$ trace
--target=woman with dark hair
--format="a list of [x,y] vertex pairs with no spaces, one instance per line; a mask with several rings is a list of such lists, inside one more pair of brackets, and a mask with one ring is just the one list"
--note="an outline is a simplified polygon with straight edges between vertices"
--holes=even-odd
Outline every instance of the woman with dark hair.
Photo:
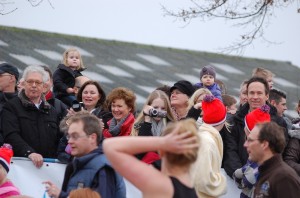
[[[111,113],[108,110],[105,104],[106,96],[105,92],[104,91],[98,82],[90,80],[90,81],[85,82],[81,87],[78,92],[77,98],[78,102],[82,102],[85,109],[89,112],[95,115],[99,118],[102,119],[104,124],[113,117]],[[106,126],[103,127],[107,127],[107,124]]]
[[[111,119],[113,117],[111,113],[107,109],[105,104],[106,96],[105,92],[104,91],[98,82],[90,80],[84,83],[81,87],[78,92],[77,98],[78,102],[82,102],[84,108],[81,108],[81,110],[85,109],[86,110],[90,113],[95,115],[102,120],[104,128],[108,128],[107,121]],[[68,141],[65,135],[60,140],[58,147],[58,158],[61,162],[66,163],[71,162],[72,158],[70,154],[71,149],[68,145]],[[62,132],[66,133],[67,129],[66,122],[70,116],[76,114],[75,110],[71,108],[71,109],[67,111],[69,112],[67,116],[61,123],[60,128]]]

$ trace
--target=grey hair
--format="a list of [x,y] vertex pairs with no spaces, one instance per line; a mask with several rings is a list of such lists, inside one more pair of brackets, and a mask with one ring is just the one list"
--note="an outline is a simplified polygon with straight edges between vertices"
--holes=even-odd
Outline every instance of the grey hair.
[[31,73],[36,73],[34,72],[41,74],[42,76],[43,83],[47,82],[49,80],[49,76],[48,73],[40,66],[32,65],[27,67],[26,67],[23,73],[22,79],[23,78],[25,80],[26,80],[30,72]]

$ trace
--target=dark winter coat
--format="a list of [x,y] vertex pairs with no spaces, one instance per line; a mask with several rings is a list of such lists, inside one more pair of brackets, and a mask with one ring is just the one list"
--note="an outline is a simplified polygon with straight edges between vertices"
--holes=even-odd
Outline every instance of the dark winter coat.
[[[18,92],[12,93],[8,93],[0,92],[0,119],[2,116],[2,111],[3,107],[7,102],[9,100],[17,96]],[[4,139],[2,134],[1,123],[1,118],[0,120],[0,146],[2,146],[4,142]]]
[[53,74],[53,91],[56,97],[59,99],[65,96],[71,95],[75,95],[74,94],[70,94],[66,92],[67,88],[74,88],[75,84],[75,78],[83,75],[77,70],[73,70],[63,64],[59,64],[57,68]]
[[75,158],[72,163],[67,166],[63,183],[62,190],[59,196],[61,198],[67,197],[71,190],[75,190],[73,189],[88,187],[96,191],[100,194],[102,198],[126,198],[126,191],[125,184],[122,177],[117,173],[114,170],[108,161],[103,153],[101,144],[99,147],[90,153],[81,157]]
[[[232,125],[230,128],[230,132],[228,131],[224,133],[225,137],[223,137],[225,150],[224,151],[223,165],[225,170],[227,174],[232,178],[234,171],[246,164],[248,158],[248,154],[244,146],[246,136],[244,130],[244,118],[248,113],[250,108],[248,103],[245,103],[240,109],[233,118]],[[283,118],[278,116],[276,108],[269,104],[270,110],[271,120],[275,122],[279,125],[285,128],[285,136],[287,140],[288,138],[287,126]]]
[[30,101],[25,94],[23,89],[19,94],[19,96],[12,99],[7,102],[3,108],[2,117],[2,125],[3,135],[6,143],[10,143],[13,147],[14,152],[14,156],[23,157],[28,157],[29,154],[34,153],[38,153],[45,157],[52,158],[56,158],[56,153],[58,142],[60,138],[61,134],[58,127],[59,126],[57,113],[53,107],[47,102],[46,102],[44,97],[42,97],[42,102],[40,105],[39,109]]
[[288,145],[287,145],[283,154],[283,158],[285,162],[295,170],[300,177],[300,141],[299,137],[294,137],[289,140]]
[[283,197],[292,198],[298,198],[300,194],[300,179],[292,168],[287,165],[282,159],[281,154],[276,154],[271,158],[266,161],[259,167],[259,171],[260,175],[258,180],[255,186],[254,194],[253,198],[285,198]]

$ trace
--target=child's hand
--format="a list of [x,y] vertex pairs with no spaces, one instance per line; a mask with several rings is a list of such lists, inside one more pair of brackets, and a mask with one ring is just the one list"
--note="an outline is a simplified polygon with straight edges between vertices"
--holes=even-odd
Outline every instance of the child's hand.
[[54,198],[58,198],[61,191],[56,185],[49,181],[46,181],[42,183],[46,185],[46,190],[48,194],[49,197]]
[[194,106],[195,109],[202,109],[202,102],[198,102],[200,103],[196,103]]
[[66,92],[69,93],[74,93],[74,89],[72,88],[67,88]]

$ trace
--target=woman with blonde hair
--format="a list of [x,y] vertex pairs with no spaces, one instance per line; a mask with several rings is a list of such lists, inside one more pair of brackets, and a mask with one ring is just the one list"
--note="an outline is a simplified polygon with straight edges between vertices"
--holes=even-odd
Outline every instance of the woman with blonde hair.
[[189,104],[188,108],[189,110],[187,116],[187,117],[195,119],[198,127],[203,123],[202,118],[202,102],[205,95],[212,95],[212,94],[208,89],[204,88],[199,88],[201,89],[196,90],[193,94],[189,100]]
[[[167,95],[163,91],[155,90],[149,96],[142,110],[136,119],[134,126],[131,132],[131,136],[161,136],[162,132],[166,126],[168,122],[176,120],[172,112],[169,99]],[[150,151],[152,152],[142,153],[137,155],[137,158],[145,162],[146,163],[154,165],[156,168],[160,169],[160,158],[157,152]]]
[[226,119],[226,109],[223,103],[217,98],[211,95],[206,95],[203,99],[202,105],[203,117],[203,123],[198,130],[198,134],[200,141],[198,153],[198,157],[196,162],[193,166],[191,174],[195,187],[198,197],[203,198],[218,197],[226,193],[227,184],[225,176],[221,172],[221,168],[223,156],[223,143],[222,138],[219,131],[224,127]]
[[176,120],[181,120],[186,118],[189,109],[188,108],[188,103],[189,99],[193,94],[195,90],[195,89],[192,84],[188,81],[184,80],[181,80],[177,82],[170,88],[171,97],[170,95],[170,100],[173,112],[176,118]]
[[135,121],[134,127],[131,132],[131,135],[136,136],[160,136],[164,128],[169,121],[175,121],[175,118],[173,114],[168,96],[162,91],[158,90],[154,90],[149,96],[144,106],[142,111],[139,114]]
[[[161,137],[156,136],[150,137],[119,137],[106,139],[103,144],[104,152],[114,168],[123,176],[143,193],[143,197],[149,197],[153,198],[158,197],[182,197],[196,198],[197,196],[191,180],[190,169],[192,163],[196,161],[198,149],[198,141],[196,122],[192,119],[188,119],[173,123],[169,123],[163,133]],[[135,154],[150,151],[159,151],[162,159],[162,167],[161,172],[154,168],[140,161],[133,156]]]

